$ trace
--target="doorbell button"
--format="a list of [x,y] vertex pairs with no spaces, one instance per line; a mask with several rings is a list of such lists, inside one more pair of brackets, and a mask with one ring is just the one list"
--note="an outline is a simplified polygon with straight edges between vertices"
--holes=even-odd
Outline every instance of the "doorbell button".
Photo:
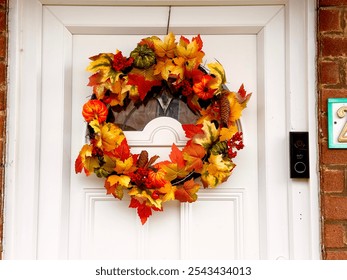
[[294,169],[297,173],[304,173],[306,170],[306,165],[302,162],[297,162],[296,164],[295,162]]

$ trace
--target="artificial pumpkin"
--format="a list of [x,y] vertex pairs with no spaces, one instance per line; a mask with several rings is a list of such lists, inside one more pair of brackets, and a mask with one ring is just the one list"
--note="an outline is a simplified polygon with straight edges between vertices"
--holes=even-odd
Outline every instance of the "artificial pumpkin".
[[130,58],[131,56],[134,60],[133,64],[136,68],[145,69],[146,69],[155,64],[155,52],[147,45],[146,44],[142,45],[138,44],[136,48],[130,53]]
[[95,119],[100,123],[104,122],[107,118],[108,112],[106,105],[98,100],[89,100],[88,102],[84,104],[82,112],[82,114],[84,118],[87,122],[90,122]]

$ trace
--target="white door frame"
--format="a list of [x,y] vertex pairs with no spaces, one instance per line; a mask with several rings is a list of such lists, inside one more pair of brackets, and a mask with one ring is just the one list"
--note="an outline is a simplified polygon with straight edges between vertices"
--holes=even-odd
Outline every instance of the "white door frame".
[[[42,52],[42,4],[130,5],[201,5],[235,5],[248,4],[252,5],[267,4],[285,5],[283,12],[286,19],[287,38],[282,38],[285,45],[285,99],[284,108],[286,112],[287,125],[282,131],[308,131],[310,135],[310,180],[297,180],[289,179],[289,170],[280,170],[285,176],[286,185],[284,189],[276,188],[276,180],[265,174],[262,178],[264,185],[271,184],[259,199],[266,202],[267,207],[258,210],[266,223],[260,226],[263,259],[285,258],[296,259],[320,259],[320,241],[318,173],[317,131],[315,73],[315,0],[275,0],[241,1],[234,0],[216,1],[119,1],[107,0],[103,1],[87,0],[10,0],[9,45],[9,67],[7,157],[5,192],[4,259],[37,259],[38,222],[41,169],[40,163],[43,156],[49,156],[41,154],[42,102],[41,90],[42,82],[41,56]],[[259,44],[265,47],[259,49],[265,59],[258,62],[261,67],[258,94],[275,89],[276,83],[272,80],[267,68],[272,68],[269,57],[275,50],[271,48],[271,42],[276,39],[268,35],[271,28],[277,28],[275,23],[266,22],[259,26]],[[277,213],[271,210],[279,203],[285,203],[288,208],[289,217],[285,224],[278,220]],[[265,151],[260,157],[263,165],[276,170],[271,161],[268,141],[258,146]],[[288,248],[277,248],[281,238],[272,234],[277,230],[283,232],[282,238],[290,240]],[[276,100],[268,100],[264,97],[262,106],[276,114]],[[276,135],[271,126],[271,114],[268,114],[270,126],[260,128],[260,133]],[[70,148],[62,137],[60,145],[61,150]],[[67,127],[62,118],[61,124],[62,134]],[[65,168],[63,155],[61,159],[61,169]],[[60,232],[59,237],[63,240],[67,235]],[[273,225],[278,225],[280,229],[275,229]],[[288,148],[288,141],[284,141]],[[272,142],[271,138],[266,140]]]

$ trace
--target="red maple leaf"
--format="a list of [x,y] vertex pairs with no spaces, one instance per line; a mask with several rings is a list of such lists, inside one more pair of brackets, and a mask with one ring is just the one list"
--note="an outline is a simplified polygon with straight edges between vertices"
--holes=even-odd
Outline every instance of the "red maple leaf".
[[146,202],[141,203],[141,202],[134,198],[131,198],[129,208],[137,208],[137,212],[142,224],[145,224],[148,218],[148,217],[152,215],[152,212],[151,207],[146,205]]
[[157,86],[161,85],[161,81],[157,80],[146,80],[144,76],[136,74],[128,74],[128,85],[132,85],[137,86],[139,95],[141,100],[143,101],[147,94],[153,86]]
[[137,208],[141,205],[140,201],[136,200],[138,199],[133,198],[132,197],[129,205],[129,208]]
[[75,171],[76,175],[77,173],[81,173],[84,167],[84,164],[83,164],[81,156],[80,155],[76,158],[75,165]]
[[246,97],[246,93],[247,93],[245,89],[244,88],[244,84],[242,84],[239,89],[238,92],[240,94],[241,98],[245,99],[244,98]]
[[196,125],[194,124],[183,124],[182,127],[185,132],[185,134],[187,138],[191,138],[195,136],[197,134],[202,134],[204,133],[202,129],[203,125],[201,124]]
[[138,200],[137,199],[132,197],[129,206],[129,208],[137,208],[137,212],[142,224],[145,224],[148,218],[148,217],[152,215],[152,210],[157,211],[163,211],[163,209],[156,208],[155,206],[150,206],[146,205],[146,201],[145,201],[142,203]]
[[249,93],[247,94],[246,90],[244,88],[244,84],[242,84],[239,89],[237,95],[238,93],[238,98],[240,103],[245,107],[250,98],[252,94],[253,93]]
[[119,158],[123,161],[129,158],[131,154],[130,153],[130,147],[128,146],[126,138],[121,142],[121,143],[115,150],[114,148],[113,155],[118,158]]
[[121,71],[126,68],[130,66],[133,62],[134,59],[132,57],[128,58],[127,58],[123,56],[121,50],[114,55],[113,64],[113,68],[117,71]]

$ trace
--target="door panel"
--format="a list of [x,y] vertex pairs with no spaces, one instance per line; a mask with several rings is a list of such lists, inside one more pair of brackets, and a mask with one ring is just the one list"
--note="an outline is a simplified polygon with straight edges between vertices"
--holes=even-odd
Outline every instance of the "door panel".
[[[106,196],[102,180],[91,180],[81,175],[71,174],[71,187],[70,208],[73,213],[70,216],[86,223],[80,231],[80,224],[71,219],[70,226],[71,235],[78,237],[86,242],[70,242],[75,249],[70,251],[73,257],[92,258],[162,258],[205,258],[209,256],[219,258],[259,258],[258,249],[259,245],[257,204],[257,150],[256,141],[251,140],[257,138],[256,87],[256,35],[203,35],[205,56],[204,63],[213,62],[216,58],[225,68],[230,90],[237,90],[241,84],[245,83],[247,89],[255,93],[241,123],[245,133],[245,144],[247,148],[240,152],[236,162],[238,166],[229,181],[222,186],[220,190],[208,190],[199,192],[199,202],[189,205],[170,203],[164,205],[164,213],[154,213],[145,226],[141,226],[134,210],[126,208],[129,202],[112,202],[113,198]],[[89,62],[88,57],[101,52],[114,52],[117,48],[127,56],[145,34],[140,36],[136,35],[73,35],[73,101],[72,112],[73,118],[72,155],[77,154],[84,141],[85,125],[80,113],[83,104],[91,93],[91,89],[86,86],[89,74],[84,71]],[[184,147],[186,141],[181,125],[175,120],[164,118],[154,119],[143,131],[125,131],[127,139],[133,153],[138,153],[143,149],[147,149],[150,155],[158,154],[161,160],[167,159],[172,143]],[[245,234],[249,243],[255,246],[249,252],[243,252],[243,241]],[[154,244],[162,244],[162,241],[169,245],[163,250],[153,253],[151,249]],[[83,212],[72,205],[82,205],[83,198],[86,204]],[[103,236],[113,236],[114,231],[118,233],[110,241]],[[81,245],[82,256],[74,254]],[[125,240],[120,237],[131,231]],[[126,244],[119,247],[118,243]],[[181,244],[187,244],[185,249]]]

